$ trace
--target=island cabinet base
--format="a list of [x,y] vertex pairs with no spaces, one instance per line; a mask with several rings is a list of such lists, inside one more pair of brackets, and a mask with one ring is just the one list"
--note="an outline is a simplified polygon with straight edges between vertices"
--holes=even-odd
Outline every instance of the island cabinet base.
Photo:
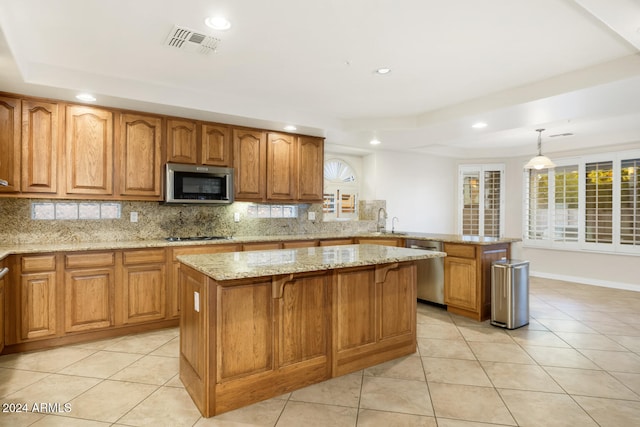
[[388,264],[225,281],[217,281],[185,265],[181,265],[179,285],[181,297],[180,342],[180,378],[203,416],[209,417],[402,356],[414,353],[416,349],[416,272],[414,262]]

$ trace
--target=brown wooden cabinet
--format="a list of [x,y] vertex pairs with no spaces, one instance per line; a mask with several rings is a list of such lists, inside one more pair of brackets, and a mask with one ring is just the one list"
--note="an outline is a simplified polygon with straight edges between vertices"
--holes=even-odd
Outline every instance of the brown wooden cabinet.
[[299,136],[298,139],[297,185],[298,189],[297,200],[308,202],[322,202],[323,198],[324,170],[324,142],[323,138],[304,136]]
[[287,249],[302,248],[313,247],[318,246],[319,242],[318,240],[303,240],[299,241],[283,241],[282,245],[282,249]]
[[120,288],[118,293],[119,299],[116,315],[118,322],[123,324],[138,323],[163,319],[166,315],[166,266],[165,249],[152,249],[128,250],[122,252],[122,270],[119,284]]
[[335,239],[324,239],[319,241],[319,246],[328,246],[343,245],[347,245],[354,244],[354,239],[350,238],[339,238]]
[[162,196],[161,180],[162,176],[162,119],[158,117],[127,113],[122,113],[120,117],[119,130],[119,139],[116,145],[117,151],[117,162],[118,166],[116,176],[118,184],[118,195],[137,197],[153,200],[161,200]]
[[21,177],[20,179],[21,135],[21,103],[19,99],[6,97],[0,97],[0,179],[7,181],[8,186],[0,186],[0,193],[15,193],[20,191]]
[[64,304],[65,321],[64,332],[76,332],[108,328],[114,325],[114,315],[115,255],[114,251],[104,252],[70,253],[65,255]]
[[4,349],[5,341],[5,294],[6,283],[8,283],[8,275],[9,269],[5,270],[6,264],[4,260],[0,262],[0,355]]
[[26,255],[21,257],[20,282],[17,294],[17,302],[18,306],[16,324],[17,329],[16,334],[19,341],[56,337],[59,331],[57,319],[57,310],[58,304],[57,299],[58,291],[57,287],[56,254],[41,254],[39,255]]
[[264,201],[266,196],[266,177],[267,145],[266,134],[260,131],[241,129],[233,129],[233,150],[235,199],[239,201]]
[[198,162],[197,149],[197,123],[194,121],[182,119],[171,118],[167,120],[166,142],[167,146],[167,162],[194,164]]
[[58,104],[31,100],[22,100],[22,130],[21,191],[27,193],[37,193],[56,194],[58,190],[58,152],[60,145],[60,137],[59,132],[60,126],[59,119]]
[[297,199],[297,180],[298,176],[297,155],[297,140],[295,136],[288,134],[268,133],[267,137],[266,196],[267,200],[276,201],[292,201]]
[[491,313],[491,262],[510,257],[510,247],[508,243],[489,245],[457,244],[445,242],[443,250],[448,254],[444,259],[444,296],[448,311],[480,321],[488,319]]
[[333,331],[335,350],[333,361],[333,375],[341,375],[361,369],[401,355],[414,352],[416,344],[416,323],[415,312],[416,290],[416,268],[414,263],[396,263],[347,269],[338,271],[333,293],[334,307],[334,324]]
[[201,163],[205,165],[228,167],[233,166],[233,155],[231,133],[229,126],[210,123],[201,123]]
[[113,195],[114,146],[113,129],[113,115],[111,111],[97,108],[75,105],[67,105],[66,112],[65,144],[66,194],[81,195],[96,195],[100,196]]

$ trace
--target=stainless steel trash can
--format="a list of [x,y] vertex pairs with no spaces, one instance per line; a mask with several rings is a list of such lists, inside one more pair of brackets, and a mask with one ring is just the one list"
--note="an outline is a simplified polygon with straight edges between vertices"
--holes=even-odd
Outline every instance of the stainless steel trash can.
[[493,261],[491,273],[491,324],[500,327],[508,329],[514,329],[529,324],[529,262],[520,260],[506,260]]

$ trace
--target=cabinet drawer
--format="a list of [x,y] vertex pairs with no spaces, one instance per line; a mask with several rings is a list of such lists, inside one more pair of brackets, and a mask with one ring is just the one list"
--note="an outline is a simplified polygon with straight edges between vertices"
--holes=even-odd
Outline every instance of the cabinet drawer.
[[79,253],[67,254],[65,257],[65,268],[76,268],[113,266],[115,263],[115,252],[101,252],[99,253]]
[[214,253],[233,252],[238,252],[242,250],[242,246],[233,244],[234,245],[214,245],[194,246],[175,248],[173,248],[172,253],[173,257],[173,261],[177,261],[177,257],[181,255],[190,255]]
[[21,271],[25,272],[54,271],[56,262],[55,259],[56,258],[54,254],[48,254],[50,255],[23,256],[21,262]]
[[445,251],[449,257],[472,258],[475,258],[476,254],[476,247],[473,245],[449,244],[445,243],[444,248],[444,253]]
[[165,249],[147,249],[143,250],[123,251],[123,262],[125,265],[142,264],[157,263],[161,263],[165,262]]
[[346,239],[330,239],[322,240],[319,242],[319,246],[324,246],[343,245],[350,245],[354,243],[354,240],[350,238]]

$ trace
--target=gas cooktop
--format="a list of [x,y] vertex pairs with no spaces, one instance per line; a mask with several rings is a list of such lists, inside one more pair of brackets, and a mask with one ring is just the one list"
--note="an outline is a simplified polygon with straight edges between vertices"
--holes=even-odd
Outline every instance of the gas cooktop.
[[229,239],[229,237],[223,236],[198,236],[184,237],[170,236],[172,237],[167,237],[166,240],[171,242],[184,241],[199,241],[216,240]]

